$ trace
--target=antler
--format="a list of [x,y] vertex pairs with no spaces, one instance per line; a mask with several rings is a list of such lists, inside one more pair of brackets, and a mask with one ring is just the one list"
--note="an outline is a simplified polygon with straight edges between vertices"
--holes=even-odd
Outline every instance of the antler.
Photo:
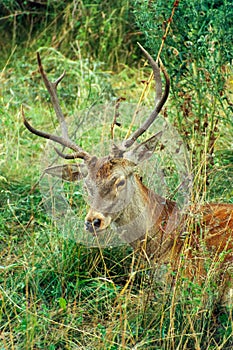
[[63,155],[63,153],[59,151],[55,148],[55,149],[59,155],[64,157],[80,158],[86,160],[90,158],[90,155],[79,146],[70,139],[68,135],[68,130],[64,115],[62,112],[59,102],[57,94],[57,86],[65,76],[65,72],[54,82],[49,81],[45,72],[42,65],[41,59],[39,53],[37,53],[37,58],[39,70],[45,85],[49,93],[51,100],[53,106],[58,120],[60,125],[61,129],[62,136],[53,135],[36,129],[32,127],[25,117],[24,112],[22,106],[22,115],[24,124],[28,130],[32,133],[44,138],[49,139],[66,147],[76,152],[72,155]]
[[123,145],[124,149],[126,149],[133,145],[134,143],[138,138],[140,136],[147,130],[157,117],[167,99],[169,94],[170,84],[170,80],[168,75],[161,61],[160,62],[160,66],[165,78],[166,82],[165,88],[163,94],[162,93],[162,83],[160,74],[160,70],[158,65],[147,51],[138,43],[139,46],[144,53],[150,63],[153,70],[154,77],[156,85],[155,107],[151,114],[143,124],[131,135],[128,139],[124,140]]

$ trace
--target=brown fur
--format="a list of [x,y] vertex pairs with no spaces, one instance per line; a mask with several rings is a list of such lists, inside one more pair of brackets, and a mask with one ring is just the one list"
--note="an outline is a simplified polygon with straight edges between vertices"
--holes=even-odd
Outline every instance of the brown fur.
[[[183,248],[185,239],[189,234],[189,248],[193,250],[194,254],[201,250],[201,246],[204,244],[216,261],[219,259],[219,255],[224,252],[221,258],[223,262],[233,262],[233,204],[215,203],[209,203],[199,207],[189,207],[189,213],[181,215],[178,210],[175,202],[166,199],[161,214],[156,219],[152,228],[147,235],[147,248],[148,256],[155,250],[152,246],[156,244],[152,241],[157,241],[162,237],[163,242],[167,240],[174,243],[166,251],[163,258],[166,262],[174,260]],[[146,202],[150,197],[150,206],[152,212],[161,200],[160,196],[154,194],[139,181],[137,183],[143,193],[142,198]],[[154,259],[158,260],[159,256]]]

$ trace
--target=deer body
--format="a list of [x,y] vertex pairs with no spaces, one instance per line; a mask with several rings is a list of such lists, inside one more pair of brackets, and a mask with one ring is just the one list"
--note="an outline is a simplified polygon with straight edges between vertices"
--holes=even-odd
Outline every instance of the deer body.
[[[137,174],[137,165],[150,157],[154,152],[159,137],[159,133],[140,143],[135,142],[150,126],[158,115],[168,96],[170,83],[165,69],[161,66],[166,82],[163,93],[159,66],[148,53],[140,46],[152,66],[156,84],[155,108],[143,124],[125,140],[119,145],[114,144],[109,156],[101,158],[91,155],[67,137],[68,132],[64,116],[59,105],[56,89],[64,74],[54,83],[49,82],[44,70],[38,53],[38,64],[41,75],[48,90],[58,119],[61,127],[61,136],[53,135],[37,130],[31,126],[22,113],[25,126],[34,134],[51,140],[73,151],[73,154],[65,154],[55,148],[59,156],[66,159],[82,159],[83,163],[51,167],[45,170],[47,174],[60,177],[66,181],[76,181],[83,179],[89,198],[90,209],[85,218],[85,229],[95,235],[114,224],[117,232],[124,241],[128,243],[148,261],[159,263],[170,263],[175,271],[180,264],[181,255],[187,262],[186,274],[191,277],[197,276],[201,280],[205,278],[207,272],[205,268],[205,249],[210,252],[211,259],[219,265],[223,271],[227,270],[232,273],[233,263],[233,204],[207,204],[198,208],[197,206],[190,207],[189,212],[181,213],[176,203],[158,195],[144,185],[141,179]],[[231,280],[231,289],[233,285]]]
[[[189,233],[189,238],[194,249],[194,255],[200,248],[203,243],[209,251],[218,256],[223,252],[226,251],[225,255],[222,262],[233,262],[233,204],[221,204],[211,203],[198,207],[190,207],[189,212],[181,213],[174,201],[168,200],[156,194],[144,185],[138,175],[134,173],[135,164],[121,159],[112,159],[104,163],[96,174],[98,181],[93,182],[96,189],[96,194],[91,190],[92,195],[90,198],[91,207],[86,217],[85,221],[86,229],[96,234],[104,230],[112,223],[114,223],[117,231],[122,239],[134,248],[142,253],[146,259],[158,262],[170,262],[175,263],[182,249],[184,249],[185,239]],[[192,258],[192,252],[189,252],[188,257]],[[115,184],[112,183],[112,179],[115,179]],[[125,170],[121,174],[121,169]],[[121,185],[117,187],[117,183]]]

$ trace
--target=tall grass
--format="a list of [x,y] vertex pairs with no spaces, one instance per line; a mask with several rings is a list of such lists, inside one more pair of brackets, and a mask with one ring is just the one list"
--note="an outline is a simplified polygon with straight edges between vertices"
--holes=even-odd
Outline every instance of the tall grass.
[[[182,271],[185,260],[181,256],[181,269],[175,274],[167,268],[152,267],[133,253],[129,246],[110,247],[103,249],[87,247],[61,231],[45,210],[43,205],[44,199],[37,185],[41,172],[41,158],[45,142],[28,133],[22,125],[20,107],[23,102],[26,115],[37,128],[53,131],[57,125],[48,97],[37,71],[34,49],[39,50],[49,76],[54,78],[65,69],[67,73],[64,81],[58,90],[63,110],[67,117],[100,102],[110,101],[121,96],[126,97],[128,102],[136,102],[140,95],[142,84],[149,77],[149,69],[142,66],[137,70],[127,66],[117,75],[112,75],[110,70],[105,70],[102,60],[110,66],[118,61],[115,42],[119,34],[118,49],[122,39],[117,25],[122,22],[120,7],[116,10],[107,2],[102,2],[115,16],[102,18],[106,27],[109,18],[115,18],[117,22],[111,22],[113,40],[109,45],[109,61],[94,55],[88,57],[90,41],[84,41],[84,37],[79,39],[82,46],[72,45],[71,54],[66,54],[65,45],[71,37],[68,29],[72,27],[71,17],[76,1],[66,4],[57,2],[57,10],[50,14],[49,7],[56,4],[48,2],[42,18],[53,18],[53,26],[44,23],[44,32],[38,36],[32,31],[25,37],[26,47],[21,47],[16,35],[22,27],[18,17],[12,30],[4,34],[7,39],[12,38],[11,45],[5,47],[4,55],[1,59],[0,114],[1,151],[0,196],[0,321],[1,332],[0,339],[1,349],[57,349],[158,349],[231,349],[233,330],[232,308],[218,305],[219,290],[217,281],[212,277],[215,267],[206,259],[208,277],[202,286],[183,278]],[[174,87],[167,111],[184,135],[195,129],[196,133],[186,135],[192,147],[200,141],[200,148],[204,144],[205,156],[208,154],[207,141],[210,137],[209,131],[199,135],[194,126],[190,110],[195,114],[197,108],[203,109],[201,116],[207,114],[214,117],[220,114],[220,124],[214,132],[215,142],[214,161],[208,173],[209,184],[206,189],[206,198],[232,201],[232,137],[230,119],[227,113],[226,101],[220,104],[217,93],[222,90],[211,81],[205,86],[205,70],[196,70],[195,61],[188,70],[193,80],[184,74],[178,83],[178,93]],[[79,193],[81,187],[73,187],[77,215],[83,217],[87,206]],[[193,168],[200,186],[206,186],[205,171],[198,172],[199,166]],[[9,1],[3,4],[14,13],[19,3]],[[86,14],[91,9],[82,1],[79,10]],[[103,12],[103,7],[96,5],[94,20]],[[204,169],[207,165],[199,157],[194,161]],[[88,24],[85,28],[92,28],[87,15],[81,20]],[[148,106],[153,104],[153,95],[147,99]],[[94,29],[88,37],[95,41]],[[44,34],[49,42],[40,43]],[[173,283],[166,279],[167,269]],[[104,36],[99,39],[98,45],[103,45]],[[34,10],[27,14],[29,22]],[[221,78],[221,69],[214,74]],[[223,87],[230,87],[230,78]],[[84,142],[91,144],[92,140],[86,138]],[[196,200],[202,197],[197,190]],[[122,12],[127,8],[124,2]],[[211,106],[210,101],[218,101]],[[51,40],[55,32],[57,37]]]
[[8,0],[0,2],[0,8],[2,15],[0,26],[3,34],[3,39],[0,43],[1,52],[6,53],[17,46],[22,46],[21,54],[25,54],[37,50],[38,46],[52,46],[66,54],[68,57],[79,59],[81,55],[93,62],[98,61],[109,69],[118,69],[119,65],[123,65],[130,61],[131,65],[135,58],[134,49],[137,37],[133,24],[133,20],[129,0],[121,0],[114,3],[108,0],[103,0],[91,1],[87,0],[62,2],[64,1],[49,1],[37,2],[25,1],[21,2]]

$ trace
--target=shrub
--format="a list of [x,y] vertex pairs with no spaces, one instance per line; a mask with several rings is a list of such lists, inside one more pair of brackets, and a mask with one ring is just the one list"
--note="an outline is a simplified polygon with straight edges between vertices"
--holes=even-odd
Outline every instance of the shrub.
[[[219,160],[215,161],[216,151],[221,149],[220,158],[225,152],[225,146],[216,143],[220,134],[233,125],[230,115],[232,111],[232,104],[230,100],[229,83],[230,63],[233,57],[232,49],[233,33],[233,10],[231,1],[225,0],[221,1],[197,0],[191,1],[185,0],[179,2],[174,14],[169,35],[166,38],[165,47],[162,53],[162,57],[171,77],[172,87],[171,109],[170,114],[181,134],[191,155],[191,166],[197,175],[194,180],[195,193],[202,198],[210,181],[210,174],[214,165]],[[172,0],[166,2],[159,0],[155,2],[134,0],[134,13],[138,27],[144,35],[145,43],[151,52],[155,54],[159,51],[160,44],[171,15],[171,11],[174,5]]]

